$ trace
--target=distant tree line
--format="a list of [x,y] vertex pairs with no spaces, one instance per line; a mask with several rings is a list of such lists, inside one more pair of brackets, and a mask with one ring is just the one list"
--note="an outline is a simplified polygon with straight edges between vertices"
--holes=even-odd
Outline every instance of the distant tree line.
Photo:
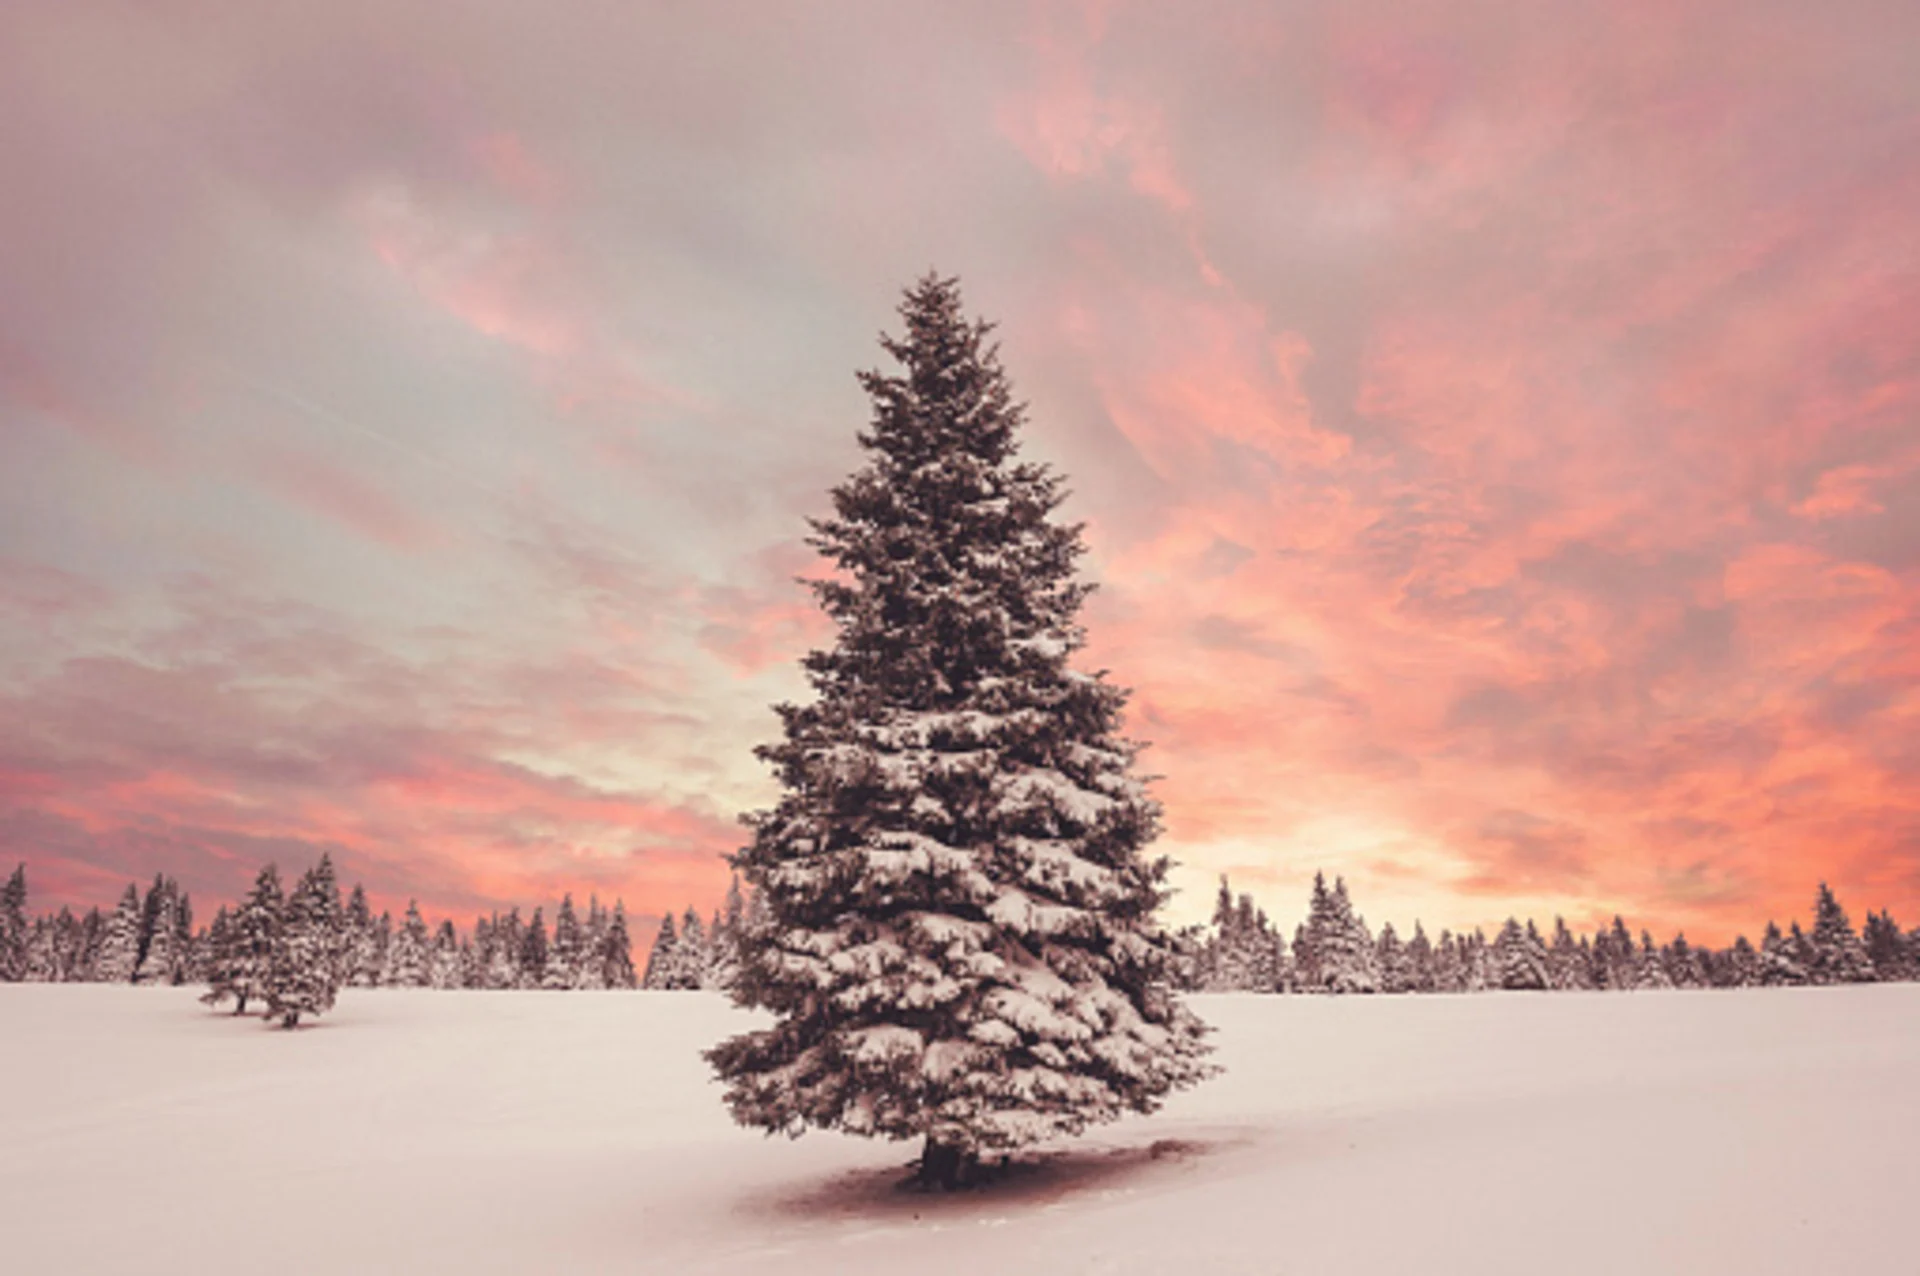
[[1859,933],[1827,884],[1819,885],[1810,933],[1794,920],[1785,932],[1770,920],[1757,947],[1743,934],[1723,949],[1690,943],[1682,933],[1659,945],[1645,928],[1636,938],[1619,916],[1592,936],[1577,935],[1558,917],[1548,938],[1532,922],[1509,918],[1491,941],[1480,930],[1458,935],[1445,930],[1432,940],[1418,922],[1404,941],[1389,922],[1375,936],[1352,905],[1344,880],[1316,874],[1306,917],[1289,942],[1246,893],[1236,897],[1222,876],[1212,923],[1185,932],[1184,980],[1189,990],[1288,993],[1453,993],[1489,990],[1615,990],[1820,985],[1920,979],[1920,929],[1906,934],[1886,910],[1870,914]]
[[237,1013],[256,1006],[287,1027],[330,1008],[341,986],[498,989],[605,989],[637,986],[624,904],[604,908],[595,895],[582,916],[569,896],[563,897],[550,928],[540,907],[525,921],[517,908],[477,919],[469,935],[460,935],[449,919],[431,930],[413,901],[397,924],[388,912],[375,916],[360,884],[342,901],[331,861],[325,855],[287,890],[275,865],[263,867],[244,901],[219,908],[210,923],[196,931],[192,900],[173,878],[159,873],[144,894],[132,883],[110,913],[96,908],[79,917],[69,908],[28,920],[25,865],[18,866],[0,891],[0,981],[207,984],[210,1004],[233,1001]]

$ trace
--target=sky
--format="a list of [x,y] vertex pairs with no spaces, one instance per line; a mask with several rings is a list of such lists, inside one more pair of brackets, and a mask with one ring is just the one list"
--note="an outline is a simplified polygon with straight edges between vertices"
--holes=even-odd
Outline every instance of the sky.
[[1086,665],[1133,689],[1128,725],[1164,806],[1178,921],[1205,917],[1221,872],[1290,926],[1316,870],[1344,876],[1369,920],[1461,928],[1519,916],[1611,917],[1712,941],[1805,913],[1823,878],[1852,906],[1920,921],[1920,15],[1913,3],[1520,2],[874,3],[131,3],[12,0],[0,16],[0,860],[25,860],[36,905],[109,903],[130,879],[171,872],[202,901],[236,897],[264,861],[296,869],[325,851],[382,906],[457,915],[596,892],[641,914],[718,900],[741,814],[775,793],[751,748],[778,732],[770,704],[806,696],[796,659],[831,636],[796,577],[815,569],[804,522],[859,460],[860,387],[903,288],[930,269],[957,276],[1029,409],[1026,453],[1065,472],[1089,543]]

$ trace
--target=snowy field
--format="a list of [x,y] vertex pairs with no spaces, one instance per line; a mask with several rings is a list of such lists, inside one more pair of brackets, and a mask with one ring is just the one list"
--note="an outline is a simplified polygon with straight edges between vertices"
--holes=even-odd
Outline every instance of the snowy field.
[[823,1135],[771,1140],[730,1126],[696,1051],[748,1019],[706,994],[344,992],[335,1014],[293,1035],[203,1010],[190,991],[90,986],[0,985],[0,1236],[10,1273],[832,1272],[1473,1273],[1811,1273],[1920,1271],[1920,984],[1798,990],[1372,998],[1196,997],[1229,1072],[1150,1119],[1101,1129],[982,1192],[931,1198],[892,1189],[914,1149]]

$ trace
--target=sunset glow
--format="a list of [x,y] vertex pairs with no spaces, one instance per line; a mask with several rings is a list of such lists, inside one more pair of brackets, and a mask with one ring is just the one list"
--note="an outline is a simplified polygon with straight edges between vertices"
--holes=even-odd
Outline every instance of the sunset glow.
[[641,915],[719,899],[742,813],[774,791],[751,749],[777,732],[770,704],[805,694],[795,660],[829,631],[796,578],[818,569],[802,538],[856,455],[868,409],[853,372],[877,364],[900,289],[931,267],[958,275],[1029,407],[1028,452],[1065,472],[1090,545],[1087,665],[1134,689],[1130,723],[1164,806],[1180,921],[1204,916],[1220,872],[1291,924],[1316,869],[1344,875],[1369,919],[1462,928],[1519,916],[1612,917],[1710,942],[1805,912],[1822,878],[1847,901],[1920,919],[1920,8],[1909,4],[1145,4],[473,7],[382,5],[377,23],[329,7],[103,10],[30,0],[0,18],[0,872],[26,860],[37,906],[109,904],[128,880],[170,871],[197,897],[233,899],[264,860],[298,868],[325,850],[384,907],[456,915],[595,891]]

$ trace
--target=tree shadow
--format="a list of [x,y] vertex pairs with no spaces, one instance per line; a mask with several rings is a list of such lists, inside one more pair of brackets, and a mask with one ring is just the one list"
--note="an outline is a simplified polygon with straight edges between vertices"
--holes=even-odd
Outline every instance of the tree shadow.
[[856,1170],[798,1185],[789,1184],[757,1194],[742,1202],[743,1211],[771,1219],[808,1222],[857,1221],[906,1222],[1018,1210],[1026,1212],[1051,1208],[1079,1198],[1133,1190],[1197,1172],[1205,1164],[1257,1141],[1246,1130],[1214,1135],[1159,1139],[1136,1143],[1025,1152],[982,1164],[979,1182],[958,1191],[925,1190],[914,1185],[915,1162]]

